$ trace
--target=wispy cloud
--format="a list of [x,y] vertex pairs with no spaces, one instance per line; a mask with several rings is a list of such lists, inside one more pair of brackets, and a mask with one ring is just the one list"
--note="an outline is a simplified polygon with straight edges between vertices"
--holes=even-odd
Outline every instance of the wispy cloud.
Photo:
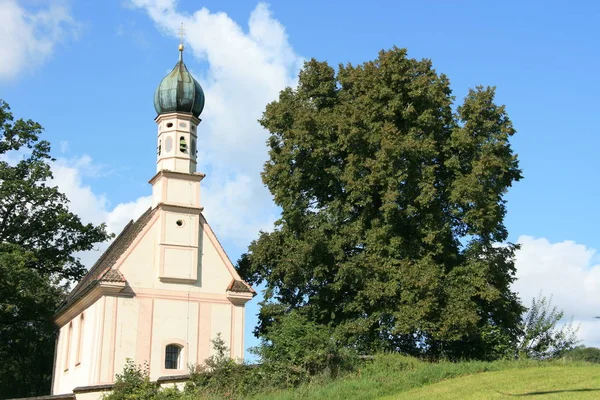
[[75,37],[79,30],[79,26],[72,17],[66,5],[58,4],[52,4],[48,8],[30,12],[23,7],[15,0],[0,0],[0,81],[14,79],[24,71],[29,72],[48,59],[52,54],[56,45],[67,38]]

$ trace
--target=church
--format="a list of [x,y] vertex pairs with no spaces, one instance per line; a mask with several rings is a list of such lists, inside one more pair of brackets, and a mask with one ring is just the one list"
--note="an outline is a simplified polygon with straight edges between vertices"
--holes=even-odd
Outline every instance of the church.
[[102,389],[108,389],[129,358],[139,365],[147,364],[151,381],[175,379],[188,373],[188,365],[200,364],[211,355],[213,339],[220,335],[230,350],[232,359],[242,359],[244,352],[244,306],[255,294],[254,290],[241,279],[203,214],[200,187],[205,175],[196,171],[198,134],[205,98],[202,88],[189,72],[183,61],[183,44],[179,44],[179,62],[157,87],[154,97],[157,129],[157,151],[156,174],[148,181],[152,186],[152,206],[135,221],[130,222],[69,294],[55,315],[54,321],[58,329],[52,381],[52,395],[90,392]]

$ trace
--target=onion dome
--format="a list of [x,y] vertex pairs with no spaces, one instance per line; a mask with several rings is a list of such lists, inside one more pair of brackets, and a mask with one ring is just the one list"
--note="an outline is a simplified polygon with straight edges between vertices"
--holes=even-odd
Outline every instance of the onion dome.
[[161,82],[157,88],[154,95],[154,106],[157,114],[176,112],[191,113],[198,118],[204,107],[205,101],[204,93],[200,85],[189,72],[183,61],[182,57],[184,46],[180,43],[179,48],[180,54],[179,61],[172,70]]

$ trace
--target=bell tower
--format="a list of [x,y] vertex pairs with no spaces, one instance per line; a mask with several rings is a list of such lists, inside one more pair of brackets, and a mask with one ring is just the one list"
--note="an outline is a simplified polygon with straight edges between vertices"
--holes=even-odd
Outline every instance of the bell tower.
[[185,173],[192,173],[196,172],[197,142],[197,136],[196,132],[200,119],[191,114],[172,112],[174,113],[159,114],[155,120],[158,126],[157,165],[157,172],[164,170],[168,170]]
[[158,126],[157,145],[157,174],[149,181],[153,188],[153,207],[160,207],[160,219],[157,252],[154,258],[160,281],[178,283],[196,283],[199,275],[199,250],[201,243],[200,215],[202,210],[200,199],[200,182],[206,175],[196,172],[198,128],[201,121],[199,117],[203,109],[205,100],[202,88],[189,72],[183,61],[183,43],[179,44],[179,60],[173,69],[161,82],[155,92],[154,103],[157,114],[155,120]]

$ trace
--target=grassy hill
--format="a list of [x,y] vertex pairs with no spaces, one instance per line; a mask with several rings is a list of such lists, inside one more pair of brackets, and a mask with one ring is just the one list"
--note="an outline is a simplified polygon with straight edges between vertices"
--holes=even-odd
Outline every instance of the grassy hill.
[[565,365],[542,368],[533,368],[492,372],[485,373],[456,378],[393,396],[386,397],[385,400],[401,399],[412,400],[437,399],[505,399],[517,397],[524,397],[528,399],[600,399],[600,368],[595,366],[579,366]]
[[319,399],[333,400],[352,399],[402,400],[431,399],[506,399],[518,397],[529,399],[600,399],[600,366],[596,364],[579,363],[563,361],[544,362],[526,361],[471,362],[453,363],[426,363],[413,359],[396,355],[379,356],[375,361],[364,366],[358,373],[349,375],[335,381],[317,382],[292,390],[259,395],[253,399],[278,400]]

